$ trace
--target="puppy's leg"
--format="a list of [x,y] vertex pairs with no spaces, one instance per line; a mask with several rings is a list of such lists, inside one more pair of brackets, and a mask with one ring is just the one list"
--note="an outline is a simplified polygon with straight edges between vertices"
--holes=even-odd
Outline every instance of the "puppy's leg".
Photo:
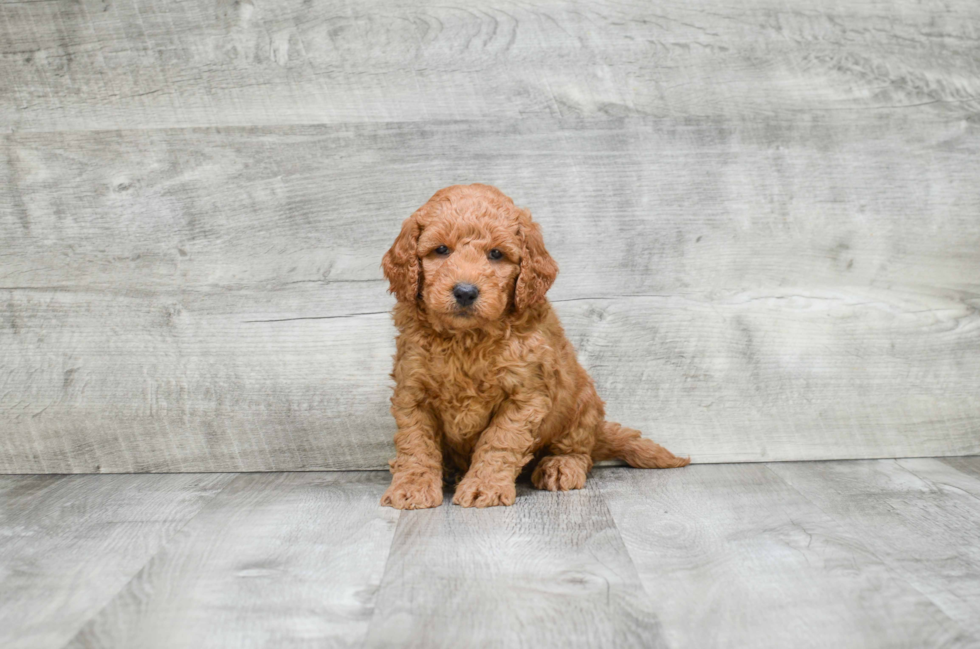
[[410,391],[397,388],[392,399],[392,411],[399,429],[394,438],[397,454],[396,458],[388,463],[393,476],[391,485],[382,497],[381,504],[399,509],[419,509],[440,506],[443,501],[442,455],[437,422],[432,412],[417,400],[412,398]]
[[588,474],[591,469],[593,462],[591,456],[587,453],[555,453],[542,458],[532,474],[532,482],[537,489],[555,491],[564,491],[580,489],[584,488]]
[[532,474],[532,482],[536,488],[551,491],[564,491],[584,488],[588,474],[593,465],[592,453],[596,437],[595,432],[597,425],[601,422],[603,414],[599,407],[588,407],[574,423],[559,437],[553,440],[549,446],[550,454],[541,459]]
[[482,434],[474,450],[470,467],[463,478],[457,486],[453,502],[464,507],[484,507],[513,504],[516,497],[515,481],[521,470],[533,456],[534,431],[546,412],[547,403],[544,398],[537,397],[523,402],[508,400],[502,404],[490,425]]

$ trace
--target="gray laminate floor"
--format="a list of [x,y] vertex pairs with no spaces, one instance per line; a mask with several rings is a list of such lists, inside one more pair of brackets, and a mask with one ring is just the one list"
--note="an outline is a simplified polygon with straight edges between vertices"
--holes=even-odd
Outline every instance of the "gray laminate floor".
[[435,510],[401,513],[376,505],[389,479],[383,472],[30,476],[0,476],[0,647],[291,647],[295,646],[706,647],[911,647],[980,646],[980,458],[956,458],[694,466],[672,471],[597,468],[585,490],[560,495],[523,488],[514,507],[472,511],[447,504]]

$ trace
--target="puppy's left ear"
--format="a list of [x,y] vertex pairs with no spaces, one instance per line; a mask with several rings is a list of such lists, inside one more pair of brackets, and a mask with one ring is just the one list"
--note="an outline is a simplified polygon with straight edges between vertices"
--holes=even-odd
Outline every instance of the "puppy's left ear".
[[383,273],[390,283],[389,292],[395,294],[398,300],[404,302],[415,302],[420,291],[421,269],[421,262],[417,255],[417,243],[420,233],[420,228],[418,220],[418,211],[403,222],[401,231],[392,246],[385,254],[382,261]]
[[526,210],[522,210],[519,233],[522,240],[522,250],[519,275],[517,279],[514,297],[515,306],[518,312],[543,301],[546,293],[555,281],[558,271],[558,265],[546,250],[540,226],[531,220],[531,214]]

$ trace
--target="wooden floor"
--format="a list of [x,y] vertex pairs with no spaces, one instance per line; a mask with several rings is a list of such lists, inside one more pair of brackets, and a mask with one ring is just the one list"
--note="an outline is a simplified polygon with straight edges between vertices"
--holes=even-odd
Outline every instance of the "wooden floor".
[[523,487],[515,507],[473,511],[448,504],[433,510],[401,513],[376,505],[389,479],[384,472],[0,476],[0,646],[29,648],[92,647],[496,646],[505,647],[921,647],[980,646],[980,457],[953,459],[917,459],[693,466],[673,471],[598,468],[584,491],[553,495]]

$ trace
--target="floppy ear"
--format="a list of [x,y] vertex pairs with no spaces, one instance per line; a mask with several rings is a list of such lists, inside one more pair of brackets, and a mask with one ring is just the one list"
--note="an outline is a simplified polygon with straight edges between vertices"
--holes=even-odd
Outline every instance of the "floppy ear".
[[558,266],[545,248],[540,226],[531,221],[530,213],[524,210],[520,223],[519,233],[522,240],[522,250],[519,275],[517,279],[514,298],[515,308],[519,312],[544,300],[547,292],[555,280],[558,272]]
[[408,302],[414,302],[417,298],[420,291],[421,263],[417,255],[417,241],[420,233],[420,229],[417,218],[417,213],[415,213],[403,222],[401,231],[391,247],[385,254],[382,261],[383,273],[390,283],[389,292],[395,294],[399,301]]

